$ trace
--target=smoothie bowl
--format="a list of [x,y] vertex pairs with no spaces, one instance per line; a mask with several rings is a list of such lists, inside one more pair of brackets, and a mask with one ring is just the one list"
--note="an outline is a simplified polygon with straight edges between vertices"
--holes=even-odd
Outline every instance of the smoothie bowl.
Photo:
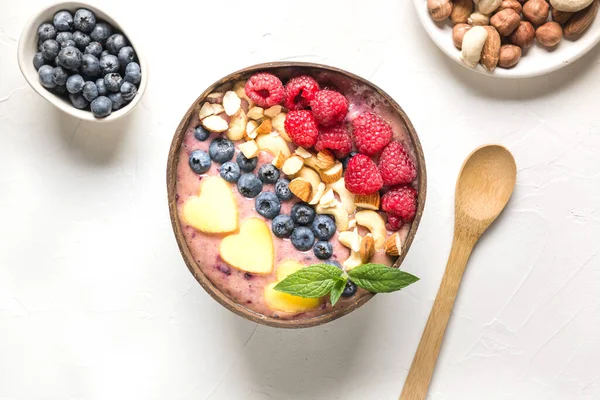
[[[172,224],[181,253],[190,271],[206,291],[226,308],[250,320],[269,326],[292,328],[316,326],[343,316],[367,302],[375,293],[358,277],[352,282],[352,271],[364,271],[363,267],[378,265],[396,273],[406,255],[415,236],[425,203],[426,191],[426,172],[422,148],[412,124],[400,106],[387,94],[367,80],[336,68],[315,64],[294,62],[261,64],[232,73],[210,86],[187,111],[175,133],[170,150],[167,169],[168,200]],[[328,294],[320,297],[293,295],[280,289],[286,282],[318,265],[327,273],[338,271],[346,277]]]

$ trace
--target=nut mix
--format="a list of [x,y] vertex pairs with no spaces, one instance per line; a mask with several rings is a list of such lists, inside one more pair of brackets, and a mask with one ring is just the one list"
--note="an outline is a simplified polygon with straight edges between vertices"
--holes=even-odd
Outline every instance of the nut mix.
[[525,51],[536,41],[545,48],[553,48],[559,44],[563,37],[574,41],[590,26],[597,14],[600,0],[428,0],[427,5],[431,18],[437,22],[449,19],[453,23],[452,38],[454,44],[461,52],[461,58],[466,65],[472,68],[481,63],[487,71],[492,71],[497,67],[510,68],[516,65]]

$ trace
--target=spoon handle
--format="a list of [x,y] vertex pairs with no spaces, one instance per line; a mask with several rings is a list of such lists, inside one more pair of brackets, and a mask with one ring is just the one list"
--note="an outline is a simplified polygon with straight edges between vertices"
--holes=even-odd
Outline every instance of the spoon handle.
[[399,400],[425,400],[446,329],[459,287],[466,265],[475,243],[476,239],[455,230],[452,247],[444,275],[431,312],[427,322],[401,394]]

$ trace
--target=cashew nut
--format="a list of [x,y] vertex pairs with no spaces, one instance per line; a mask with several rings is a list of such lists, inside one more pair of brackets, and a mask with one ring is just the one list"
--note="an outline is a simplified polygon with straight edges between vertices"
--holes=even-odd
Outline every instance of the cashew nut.
[[553,8],[559,11],[568,12],[576,12],[581,10],[589,6],[594,0],[549,0]]
[[344,208],[341,203],[338,202],[335,206],[326,208],[318,204],[315,211],[319,214],[327,214],[331,215],[335,218],[338,231],[344,231],[348,229],[349,218],[348,214]]
[[356,223],[361,226],[363,226],[369,230],[373,237],[375,244],[375,249],[378,250],[383,248],[385,242],[387,231],[386,232],[385,222],[379,213],[375,211],[371,210],[362,210],[355,214]]
[[337,181],[333,183],[327,185],[327,187],[332,189],[333,191],[337,193],[340,198],[340,200],[348,214],[352,214],[356,209],[355,200],[355,195],[346,189],[345,184],[344,178],[342,178]]
[[359,252],[360,250],[361,237],[359,236],[357,228],[352,231],[339,232],[338,239],[342,245],[350,249],[350,254],[349,258],[344,261],[342,265],[345,270],[349,270],[357,267],[362,264],[362,259]]
[[490,14],[496,10],[501,4],[503,0],[480,0],[478,4],[478,9],[480,13],[485,14]]
[[478,63],[481,57],[482,50],[488,36],[488,34],[485,28],[481,26],[475,26],[466,32],[463,38],[461,56],[461,58],[467,66],[474,68]]

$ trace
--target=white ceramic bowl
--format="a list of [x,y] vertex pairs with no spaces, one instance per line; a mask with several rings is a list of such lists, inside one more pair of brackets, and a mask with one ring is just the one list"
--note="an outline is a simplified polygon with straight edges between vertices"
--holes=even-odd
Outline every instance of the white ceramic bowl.
[[[131,35],[112,18],[97,7],[81,2],[62,2],[50,6],[42,10],[32,17],[22,31],[18,47],[18,62],[22,73],[29,84],[36,92],[62,111],[76,118],[87,121],[102,122],[114,121],[130,113],[137,105],[145,93],[148,77],[148,67],[142,49]],[[96,118],[89,110],[80,110],[72,106],[69,100],[58,96],[44,88],[39,81],[38,73],[33,64],[33,57],[38,50],[37,29],[42,22],[51,22],[56,12],[64,9],[74,12],[79,8],[86,8],[94,12],[97,17],[109,23],[117,30],[123,33],[127,38],[136,52],[142,73],[141,81],[136,95],[132,101],[122,108],[113,112],[105,118]]]
[[[489,72],[479,65],[473,70],[482,74],[505,78],[523,78],[543,75],[567,66],[591,50],[600,40],[600,17],[597,17],[589,28],[576,40],[572,41],[563,39],[555,49],[549,51],[536,43],[523,56],[517,65],[510,69],[496,68],[493,72]],[[449,21],[437,23],[431,19],[427,9],[427,0],[413,0],[419,19],[421,23],[434,43],[449,57],[466,68],[460,57],[460,51],[453,45],[452,34],[452,25]]]

